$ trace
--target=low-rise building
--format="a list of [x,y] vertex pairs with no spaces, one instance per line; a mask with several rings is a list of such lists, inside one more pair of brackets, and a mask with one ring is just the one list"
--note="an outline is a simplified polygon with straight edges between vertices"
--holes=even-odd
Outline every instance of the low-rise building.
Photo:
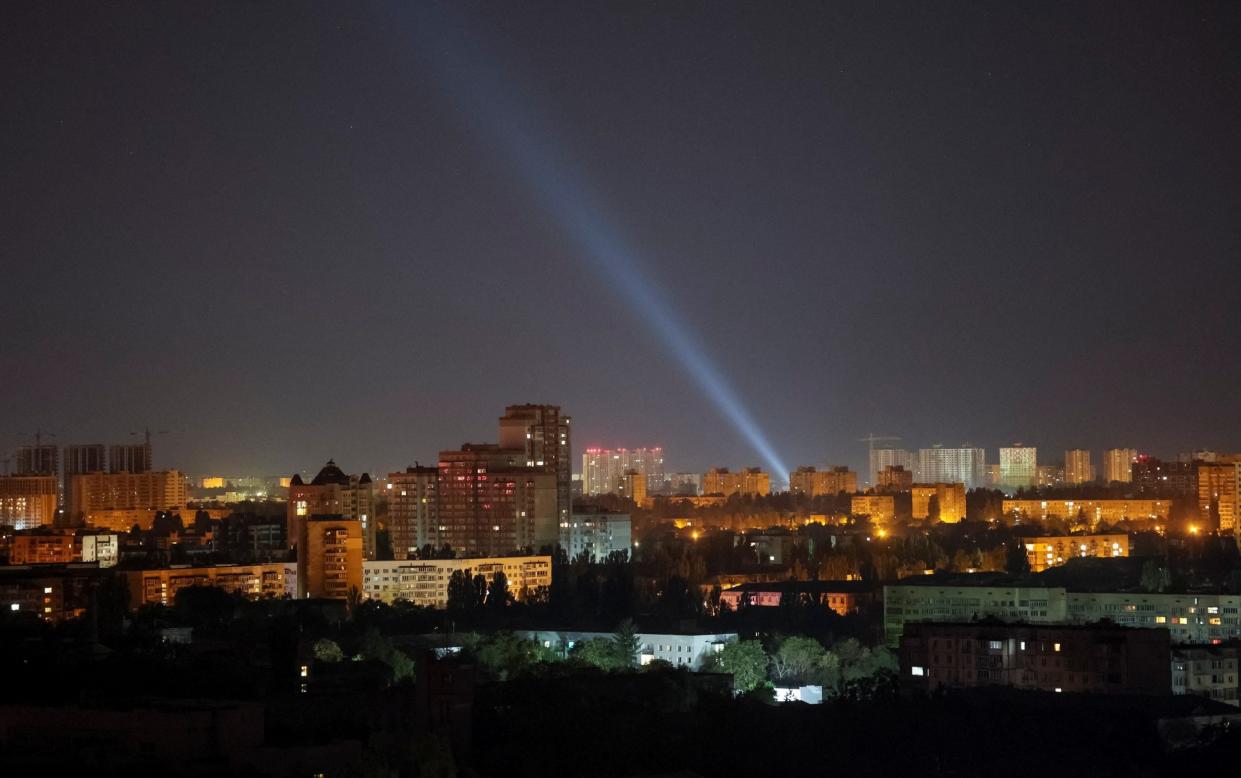
[[130,594],[130,607],[136,609],[145,604],[174,605],[177,593],[182,589],[194,586],[214,587],[255,599],[266,597],[278,598],[286,595],[285,563],[264,563],[247,565],[179,566],[157,569],[120,571],[126,578]]
[[[966,517],[965,485],[961,483],[937,483],[911,486],[912,519],[932,518],[944,523],[958,523]],[[932,516],[932,502],[935,508]]]
[[1090,623],[1105,619],[1124,626],[1148,628],[1167,628],[1175,644],[1209,644],[1241,637],[1241,595],[1204,593],[1132,593],[1110,592],[1072,592],[1067,597],[1068,620],[1077,623]]
[[1241,706],[1238,690],[1239,670],[1238,659],[1238,648],[1234,646],[1205,645],[1201,646],[1179,646],[1172,649],[1171,658],[1172,694],[1201,696],[1233,706]]
[[743,607],[779,607],[786,597],[798,602],[809,602],[821,605],[843,616],[857,613],[877,602],[879,597],[876,587],[870,583],[858,581],[786,581],[764,583],[757,582],[740,584],[723,591],[720,596],[721,604],[733,610]]
[[538,556],[486,557],[474,558],[379,561],[368,561],[363,564],[363,593],[366,597],[389,603],[402,599],[420,607],[447,608],[449,583],[454,572],[463,572],[472,578],[481,574],[489,585],[497,572],[504,572],[509,591],[515,600],[521,600],[530,593],[551,586],[551,556]]
[[1167,520],[1171,506],[1171,500],[1139,499],[1051,500],[1043,499],[1007,499],[1002,501],[1002,511],[1006,514],[1013,514],[1020,518],[1045,520],[1051,518],[1083,522],[1093,526],[1103,523],[1112,523],[1132,519],[1150,519]]
[[1040,625],[979,622],[971,623],[923,623],[907,625],[899,645],[901,681],[925,689],[997,686],[1052,692],[1167,694],[1171,688],[1170,637],[1166,629],[1133,629],[1104,624],[1086,625]]
[[770,494],[770,475],[757,467],[751,467],[735,473],[726,468],[714,468],[702,476],[702,495],[720,495],[727,497],[735,495],[744,496],[764,496]]
[[1031,570],[1036,573],[1052,567],[1064,564],[1068,560],[1074,558],[1108,558],[1129,557],[1130,546],[1128,534],[1114,534],[1031,537],[1023,539]]
[[980,574],[977,583],[958,581],[968,576],[954,576],[950,582],[941,584],[937,581],[884,586],[884,633],[889,645],[897,645],[904,630],[912,622],[962,622],[990,617],[1005,621],[1047,624],[1065,622],[1068,616],[1067,593],[1063,587],[1022,586],[1002,577]]
[[116,565],[118,557],[118,535],[108,533],[89,533],[78,530],[54,529],[47,526],[32,530],[15,532],[9,539],[9,565],[67,564],[81,562],[97,562],[102,568]]
[[843,465],[824,470],[819,470],[812,466],[803,466],[789,474],[789,492],[814,497],[828,495],[833,496],[841,492],[850,493],[856,492],[858,487],[857,474]]
[[[721,651],[726,644],[738,640],[738,633],[710,633],[688,634],[656,633],[636,633],[639,644],[639,664],[644,666],[656,660],[667,662],[675,666],[697,670],[702,668],[704,660]],[[549,630],[516,631],[519,636],[539,642],[545,647],[568,653],[579,643],[594,639],[613,640],[614,633],[606,632]]]

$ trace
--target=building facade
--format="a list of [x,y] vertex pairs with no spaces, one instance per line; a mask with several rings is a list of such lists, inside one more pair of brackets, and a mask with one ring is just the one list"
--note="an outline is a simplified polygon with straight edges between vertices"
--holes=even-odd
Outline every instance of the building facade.
[[891,495],[864,494],[866,495],[852,495],[850,511],[853,516],[869,516],[873,524],[886,524],[895,520],[895,498]]
[[911,473],[915,470],[916,461],[913,453],[907,450],[889,447],[871,448],[868,455],[869,463],[869,482],[873,485],[878,485],[879,473],[889,467],[899,467]]
[[112,445],[109,450],[109,471],[114,474],[121,473],[139,474],[147,472],[153,469],[151,447],[149,443],[141,444],[124,444]]
[[1061,565],[1073,558],[1108,558],[1129,557],[1130,546],[1128,533],[1113,534],[1030,537],[1023,539],[1031,571],[1037,573],[1049,568]]
[[1027,488],[1036,485],[1038,473],[1037,456],[1037,449],[1033,447],[1028,447],[1015,443],[1012,447],[999,448],[1000,481],[999,486],[1010,489]]
[[789,474],[789,487],[791,492],[814,497],[828,495],[833,496],[842,492],[852,494],[858,490],[857,474],[851,471],[846,466],[838,466],[823,470],[819,470],[812,466],[804,466]]
[[1138,455],[1136,449],[1126,448],[1118,448],[1105,451],[1102,460],[1102,475],[1104,483],[1130,483],[1132,479],[1132,466]]
[[1065,451],[1065,473],[1064,480],[1067,485],[1079,485],[1093,482],[1095,478],[1095,473],[1090,452],[1083,449],[1074,449]]
[[590,448],[585,451],[582,457],[582,470],[583,494],[588,495],[597,495],[617,492],[622,476],[628,471],[633,471],[645,476],[649,491],[660,492],[665,488],[664,456],[662,446],[653,448],[617,449]]
[[147,570],[126,570],[121,573],[125,576],[130,593],[130,608],[136,610],[146,604],[174,605],[177,591],[193,586],[214,587],[253,599],[282,597],[286,591],[284,563],[267,563],[244,565],[184,566]]
[[770,475],[757,467],[750,467],[734,473],[727,468],[713,468],[702,477],[702,491],[703,495],[742,496],[765,496],[771,493]]
[[955,523],[965,520],[966,513],[965,485],[960,483],[939,483],[933,484],[915,485],[911,487],[912,519],[923,520],[931,518],[944,523]]
[[925,623],[908,625],[900,641],[900,662],[902,682],[925,689],[995,686],[1051,692],[1166,695],[1172,687],[1169,632],[1164,629],[1132,629],[1109,625],[1037,625],[996,623]]
[[922,483],[963,483],[968,490],[986,485],[986,457],[983,449],[968,446],[953,448],[935,447],[919,449],[915,480]]
[[290,547],[301,537],[301,525],[313,516],[334,516],[358,522],[365,558],[374,558],[377,527],[374,512],[374,488],[369,474],[347,475],[330,459],[325,465],[307,485],[297,473],[291,477],[287,507],[287,536]]
[[524,450],[505,449],[492,444],[466,444],[458,451],[441,451],[438,468],[439,526],[440,539],[458,553],[470,556],[504,556],[519,550],[537,551],[558,542],[560,523],[557,519],[559,508],[556,474],[544,466],[527,466],[528,456]]
[[20,530],[53,525],[56,519],[59,500],[56,476],[52,475],[0,475],[0,526],[10,526]]
[[1082,522],[1094,527],[1100,523],[1113,523],[1130,519],[1149,519],[1166,520],[1171,508],[1171,500],[1136,499],[1060,500],[1018,500],[1004,499],[1002,503],[1002,512],[1028,520],[1044,520],[1051,518]]
[[593,562],[601,561],[614,553],[624,553],[632,557],[632,529],[630,514],[598,511],[575,513],[571,522],[560,528],[560,545],[571,560],[584,556]]
[[499,445],[502,449],[523,451],[525,458],[525,466],[543,469],[554,476],[556,503],[555,526],[571,517],[572,497],[571,417],[562,414],[559,406],[526,404],[506,406],[505,415],[499,418]]
[[154,512],[175,510],[185,505],[187,495],[184,475],[177,470],[132,472],[124,471],[112,473],[94,472],[69,476],[67,511],[71,522],[113,528],[116,523],[108,514],[113,511],[130,512],[136,516],[153,516]]
[[347,599],[352,590],[363,592],[363,576],[362,571],[364,555],[361,522],[340,516],[312,515],[298,522],[296,591],[298,598],[316,598]]
[[395,559],[399,560],[413,558],[422,547],[428,545],[438,549],[444,545],[439,526],[438,468],[414,465],[400,472],[390,473],[385,489],[388,499],[387,526]]
[[886,466],[879,471],[875,485],[876,491],[888,493],[907,491],[911,490],[913,485],[913,472],[909,469],[899,466]]
[[1239,648],[1232,646],[1207,645],[1203,646],[1179,646],[1172,649],[1171,671],[1172,675],[1172,693],[1178,695],[1195,695],[1233,706],[1241,706],[1238,691],[1239,669],[1238,662]]
[[1218,457],[1215,462],[1199,462],[1196,467],[1198,490],[1199,518],[1213,527],[1217,519],[1220,532],[1235,533],[1237,529],[1238,505],[1238,496],[1241,492],[1241,462],[1219,460],[1232,458]]
[[[637,633],[636,637],[639,643],[638,664],[643,667],[657,660],[677,666],[699,671],[709,657],[722,651],[726,644],[738,640],[737,633],[684,634],[658,633]],[[527,630],[514,633],[540,643],[543,647],[563,652],[567,655],[577,644],[594,639],[613,640],[613,633],[603,632],[541,630]]]
[[481,574],[489,586],[497,572],[504,572],[510,595],[518,601],[550,586],[552,578],[551,556],[511,556],[507,557],[380,561],[366,561],[363,566],[363,592],[369,598],[391,603],[401,599],[422,607],[444,608],[448,606],[449,583],[454,572],[462,572],[472,578]]

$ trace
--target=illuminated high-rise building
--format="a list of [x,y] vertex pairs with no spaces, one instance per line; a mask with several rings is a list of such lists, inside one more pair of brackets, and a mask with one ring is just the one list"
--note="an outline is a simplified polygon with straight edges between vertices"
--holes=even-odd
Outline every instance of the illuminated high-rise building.
[[1078,485],[1092,482],[1096,479],[1090,453],[1088,450],[1074,449],[1065,451],[1065,475],[1064,480],[1067,485]]
[[852,493],[857,491],[857,474],[842,466],[823,470],[819,470],[812,466],[804,466],[791,473],[789,477],[789,492],[815,497],[823,495],[835,495],[841,492]]
[[885,467],[901,467],[910,472],[914,472],[915,460],[914,456],[910,451],[889,447],[872,448],[869,453],[869,484],[878,485],[878,475]]
[[1198,484],[1197,463],[1189,462],[1167,462],[1146,454],[1140,454],[1135,457],[1130,470],[1134,489],[1138,494],[1160,496],[1189,495],[1198,497]]
[[294,540],[298,548],[296,588],[298,597],[347,599],[352,589],[361,594],[363,590],[363,531],[359,521],[336,515],[311,515],[297,523],[298,535]]
[[1102,466],[1102,475],[1105,483],[1132,483],[1132,465],[1137,460],[1138,452],[1134,449],[1124,448],[1106,450],[1103,455]]
[[[962,483],[937,483],[939,484],[915,485],[911,486],[912,503],[912,518],[921,520],[931,518],[944,523],[956,523],[962,521],[966,514],[965,489]],[[933,500],[935,510],[931,510]]]
[[165,471],[123,472],[115,473],[93,472],[68,476],[66,494],[67,498],[66,507],[68,522],[74,525],[82,523],[124,531],[136,524],[145,528],[149,527],[155,513],[184,507],[186,503],[186,485],[184,475],[175,469]]
[[557,544],[562,523],[558,518],[558,486],[555,472],[537,465],[527,466],[527,452],[488,444],[466,444],[458,451],[441,451],[438,465],[439,539],[460,555],[474,556],[483,555],[499,556],[523,549],[535,551]]
[[985,451],[980,448],[965,446],[954,448],[946,448],[937,445],[930,448],[923,448],[918,451],[918,464],[915,473],[915,481],[922,483],[963,483],[968,490],[986,484],[986,470]]
[[438,468],[415,465],[401,472],[390,473],[386,487],[388,502],[387,526],[395,560],[413,559],[417,550],[428,544],[437,548],[443,545],[439,531],[438,508]]
[[648,483],[646,475],[632,469],[627,471],[621,478],[617,493],[631,500],[640,507],[646,499],[648,492]]
[[568,521],[571,517],[572,497],[571,417],[561,414],[560,406],[550,405],[525,404],[508,406],[499,421],[499,448],[524,452],[526,466],[545,470],[555,475],[557,523]]
[[1026,488],[1036,485],[1038,476],[1037,451],[1036,447],[1026,447],[1019,443],[1009,447],[1000,448],[999,453],[1000,475],[1000,485],[1009,488]]
[[583,453],[581,474],[584,494],[593,495],[616,493],[623,475],[631,470],[645,476],[649,491],[661,491],[665,484],[663,448],[659,447],[654,448],[614,449],[590,448]]
[[913,485],[913,475],[912,471],[902,466],[885,466],[879,473],[875,487],[876,491],[883,493],[909,491]]
[[365,556],[369,559],[374,557],[376,542],[376,526],[374,516],[374,500],[372,480],[368,474],[347,475],[330,459],[308,485],[296,474],[291,478],[287,508],[287,538],[291,547],[302,535],[300,525],[311,516],[336,516],[357,522]]

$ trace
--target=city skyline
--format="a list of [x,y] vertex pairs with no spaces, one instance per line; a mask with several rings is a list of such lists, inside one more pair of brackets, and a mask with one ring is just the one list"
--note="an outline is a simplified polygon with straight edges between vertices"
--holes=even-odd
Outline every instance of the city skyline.
[[[657,440],[683,470],[772,464],[716,400],[731,395],[785,468],[823,463],[867,465],[856,440],[873,430],[921,445],[969,440],[991,449],[1017,439],[1044,450],[1132,446],[1166,456],[1190,447],[1227,448],[1224,430],[1241,427],[1241,402],[1217,388],[1241,381],[1233,289],[1241,285],[1233,215],[1240,211],[1237,78],[1203,75],[1232,72],[1224,12],[1135,3],[1123,31],[1101,6],[973,12],[870,5],[854,13],[726,10],[676,17],[634,5],[606,14],[563,8],[555,24],[482,6],[431,19],[443,7],[274,9],[245,3],[210,21],[178,5],[147,9],[142,23],[160,29],[159,63],[109,56],[132,47],[131,31],[97,7],[62,16],[42,4],[17,10],[0,49],[15,85],[2,138],[16,154],[4,200],[12,287],[22,290],[0,314],[7,337],[0,368],[10,381],[0,432],[50,430],[92,443],[145,426],[173,430],[157,446],[185,471],[310,469],[328,456],[384,470],[490,432],[470,411],[525,399],[572,408],[583,444]],[[592,208],[633,251],[639,289],[665,302],[651,310],[591,262],[600,259],[573,236],[580,224],[540,201],[502,143],[489,136],[417,36],[432,24],[459,30],[469,61],[527,106],[526,136],[546,130],[553,168],[600,194]],[[696,348],[678,357],[653,314],[663,310]],[[693,357],[728,384],[724,395],[703,388]],[[44,39],[64,42],[46,57]]]

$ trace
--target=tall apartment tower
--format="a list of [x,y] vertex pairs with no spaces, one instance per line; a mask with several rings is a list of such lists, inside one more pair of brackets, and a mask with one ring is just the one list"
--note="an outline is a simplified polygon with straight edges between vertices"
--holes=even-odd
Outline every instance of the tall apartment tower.
[[23,445],[17,450],[16,463],[14,475],[32,476],[47,475],[55,476],[59,474],[59,448],[54,445],[36,444],[38,445]]
[[63,472],[63,505],[68,506],[74,503],[72,492],[73,476],[91,473],[101,473],[107,469],[106,450],[103,444],[66,445],[63,450],[62,466]]
[[1067,485],[1076,485],[1088,483],[1095,481],[1095,475],[1089,450],[1073,449],[1065,452],[1065,471],[1064,480]]
[[1196,466],[1200,517],[1205,521],[1211,522],[1213,510],[1218,513],[1219,529],[1222,533],[1236,533],[1238,529],[1238,510],[1241,499],[1241,455],[1234,457],[1219,457],[1213,462],[1198,462]]
[[1000,485],[1011,488],[1028,487],[1036,485],[1038,476],[1037,451],[1036,447],[1027,447],[1017,443],[1012,446],[999,449],[1000,479]]
[[[291,547],[302,537],[301,525],[312,516],[334,516],[358,522],[365,558],[374,559],[376,534],[375,530],[373,485],[369,474],[347,475],[330,459],[308,485],[296,473],[290,480],[287,514],[288,522],[286,536]],[[299,548],[299,559],[306,550]]]
[[525,466],[543,469],[555,475],[556,491],[557,523],[571,521],[572,503],[572,468],[570,427],[571,417],[562,415],[559,406],[526,404],[508,406],[499,421],[499,448],[525,452]]
[[582,454],[582,475],[583,493],[589,495],[616,493],[625,474],[632,471],[645,476],[648,487],[651,491],[661,491],[665,484],[663,450],[660,446],[651,448],[621,449],[589,448]]
[[120,444],[111,446],[109,452],[109,472],[114,473],[144,473],[152,470],[152,451],[149,443],[141,444]]
[[1122,483],[1132,483],[1132,465],[1137,459],[1138,453],[1135,449],[1127,448],[1105,450],[1102,461],[1102,474],[1104,482],[1109,483],[1117,482]]
[[438,468],[417,465],[389,474],[387,487],[388,501],[388,529],[395,559],[401,560],[414,558],[417,551],[427,544],[437,548],[443,545],[439,527]]
[[946,448],[937,445],[930,448],[923,448],[918,451],[918,461],[914,479],[920,483],[964,483],[967,490],[987,485],[985,450],[965,445],[955,448]]
[[459,451],[442,451],[439,458],[437,487],[439,540],[462,556],[502,556],[519,549],[538,549],[558,543],[560,526],[569,522],[558,518],[559,486],[556,472],[545,465],[526,466],[529,456],[525,451],[488,444],[464,444]]

